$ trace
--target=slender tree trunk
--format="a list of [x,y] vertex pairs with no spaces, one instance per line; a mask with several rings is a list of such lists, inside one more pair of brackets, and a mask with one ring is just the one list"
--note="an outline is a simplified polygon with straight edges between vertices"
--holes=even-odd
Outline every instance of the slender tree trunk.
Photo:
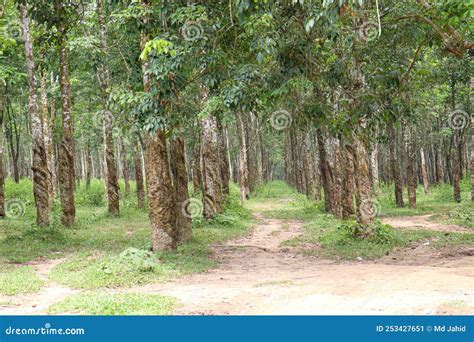
[[396,205],[400,208],[404,206],[403,195],[403,180],[402,175],[400,170],[400,166],[397,159],[396,133],[392,123],[388,126],[390,138],[393,143],[389,144],[390,162],[392,171],[392,175],[394,180],[395,186],[395,191]]
[[53,150],[53,142],[52,131],[50,127],[50,121],[51,121],[48,110],[47,90],[46,81],[46,73],[43,68],[40,73],[41,79],[41,93],[42,115],[42,130],[46,155],[47,164],[48,188],[49,209],[52,210],[54,205],[55,193],[55,188],[53,182],[52,175],[53,173],[52,168],[54,168],[54,156],[51,155]]
[[137,201],[137,206],[139,209],[143,209],[145,204],[145,195],[143,179],[142,159],[142,155],[140,143],[139,143],[138,139],[135,139],[135,150],[133,155],[135,172],[136,189]]
[[[73,126],[72,121],[69,70],[68,54],[66,44],[65,24],[64,19],[60,19],[59,28],[60,66],[60,82],[62,109],[62,138],[59,150],[59,173],[60,195],[62,210],[63,212],[61,220],[64,225],[68,227],[72,226],[75,220],[74,181],[74,157],[73,134]],[[56,0],[56,8],[58,18],[63,18],[62,0]]]
[[4,87],[3,82],[0,82],[0,219],[5,217],[5,206],[4,204],[5,200],[4,191],[5,181],[3,161],[4,155],[4,97]]
[[313,152],[313,172],[315,183],[315,197],[314,197],[316,201],[320,201],[321,199],[321,186],[320,167],[320,163],[318,151],[318,140],[317,135],[313,133],[313,139],[311,148]]
[[322,133],[320,130],[317,130],[317,134],[319,157],[320,171],[321,175],[321,179],[323,186],[324,193],[325,207],[326,212],[333,212],[333,206],[332,208],[333,200],[333,183],[331,174],[329,168],[325,146]]
[[239,175],[240,189],[241,201],[242,203],[249,198],[248,172],[247,150],[246,139],[246,133],[242,119],[242,114],[238,109],[236,112],[236,122],[237,132],[239,140]]
[[334,213],[337,218],[342,218],[342,189],[343,185],[342,172],[342,168],[340,148],[340,144],[338,138],[333,138],[334,162],[334,173],[333,171],[334,179],[334,192],[333,199],[334,197],[333,210]]
[[101,89],[102,105],[104,116],[103,120],[104,142],[104,150],[106,166],[106,187],[108,203],[108,211],[111,216],[119,216],[119,206],[120,200],[118,178],[116,166],[114,147],[112,132],[112,114],[109,108],[108,103],[110,82],[109,77],[109,68],[107,62],[108,50],[107,45],[105,19],[104,21],[102,0],[97,0],[97,10],[100,35],[100,45],[103,57],[102,65],[99,72],[98,77]]
[[229,183],[230,175],[228,155],[227,144],[227,137],[226,132],[221,123],[217,121],[218,130],[219,134],[219,148],[220,168],[220,172],[222,180],[222,194],[225,196],[229,194]]
[[452,154],[453,168],[453,197],[455,202],[460,203],[461,201],[461,190],[460,186],[461,176],[461,154],[460,143],[461,137],[460,139],[461,131],[455,130],[453,134]]
[[191,217],[187,215],[183,208],[189,201],[188,184],[185,157],[184,140],[181,138],[171,139],[170,147],[171,159],[171,168],[173,172],[175,183],[176,206],[177,224],[177,244],[182,244],[192,240],[192,221]]
[[310,139],[309,132],[305,132],[304,138],[303,153],[303,167],[305,179],[306,189],[306,195],[308,199],[312,199],[314,195],[313,173],[311,169],[311,161],[310,163],[311,156],[311,152],[310,148],[311,143]]
[[425,194],[428,194],[429,192],[429,180],[426,163],[425,154],[424,150],[421,146],[420,150],[421,162],[421,170],[423,182],[423,185]]
[[[471,115],[471,200],[474,201],[474,113],[472,114]],[[474,76],[470,81],[470,97],[471,101],[474,96]]]
[[379,173],[379,167],[378,158],[379,148],[377,143],[375,143],[372,150],[370,155],[371,173],[371,178],[374,190],[376,194],[380,194]]
[[414,166],[414,162],[413,160],[415,155],[413,145],[412,139],[411,128],[407,125],[405,125],[404,139],[405,145],[407,176],[407,186],[409,202],[409,207],[412,209],[416,209],[416,195],[417,181],[415,175]]
[[219,140],[217,124],[217,119],[212,115],[210,115],[202,121],[202,147],[203,169],[203,191],[204,217],[209,218],[222,211],[222,181],[219,154]]
[[[50,99],[50,112],[48,126],[48,132],[50,139],[46,146],[48,159],[48,168],[50,173],[51,181],[53,196],[53,203],[57,192],[57,181],[56,158],[56,148],[54,140],[54,131],[56,120],[56,105],[54,95]],[[54,74],[55,73],[51,72],[50,85],[52,91],[55,89],[56,81],[54,78]]]
[[344,149],[345,151],[343,161],[344,173],[343,171],[342,211],[342,218],[347,219],[354,215],[354,208],[353,203],[355,183],[354,176],[355,169],[354,168],[354,151],[349,144],[344,144]]
[[127,152],[125,143],[123,139],[121,139],[121,149],[120,154],[121,152],[122,166],[122,172],[124,180],[125,188],[125,194],[127,197],[130,193],[129,171],[129,170],[127,158]]
[[193,149],[192,154],[192,164],[193,186],[193,192],[196,194],[201,188],[202,181],[201,180],[201,176],[202,174],[200,165],[201,165],[200,159],[201,153],[200,151],[201,147],[197,142]]
[[37,83],[35,73],[35,65],[33,57],[33,48],[29,28],[29,19],[27,15],[27,9],[26,4],[22,3],[19,6],[21,18],[21,24],[25,49],[25,58],[27,67],[29,94],[29,102],[28,107],[31,120],[31,127],[33,155],[32,169],[33,173],[33,188],[36,207],[36,223],[41,226],[45,225],[49,225],[49,200],[48,195],[49,191],[48,180],[48,174],[46,152],[43,139],[41,117],[38,108]]
[[86,189],[89,190],[90,188],[92,173],[92,162],[90,148],[88,145],[86,148]]

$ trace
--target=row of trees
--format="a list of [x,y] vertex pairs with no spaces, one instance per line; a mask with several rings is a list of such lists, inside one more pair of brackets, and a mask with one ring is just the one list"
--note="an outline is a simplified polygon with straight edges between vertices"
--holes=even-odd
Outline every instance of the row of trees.
[[104,178],[109,215],[120,216],[119,174],[125,179],[125,194],[129,193],[129,178],[136,178],[138,207],[144,207],[146,194],[154,250],[171,250],[192,237],[188,182],[202,192],[203,215],[208,219],[222,211],[231,178],[239,183],[242,203],[259,184],[280,177],[314,200],[324,198],[326,210],[341,218],[357,217],[361,236],[372,236],[376,208],[374,201],[380,182],[394,183],[396,204],[403,207],[403,186],[407,184],[409,207],[416,207],[416,185],[421,182],[428,193],[430,184],[452,182],[454,200],[460,201],[460,179],[470,171],[474,175],[474,159],[469,134],[471,84],[469,57],[473,47],[467,22],[472,5],[465,1],[449,1],[434,4],[424,0],[395,3],[388,1],[293,1],[239,0],[226,3],[195,1],[76,1],[4,0],[1,16],[5,34],[1,39],[0,108],[5,143],[6,167],[0,167],[0,214],[4,214],[3,205],[4,170],[18,182],[20,175],[33,177],[37,225],[50,225],[50,215],[58,191],[65,227],[75,223],[74,188],[81,179]]

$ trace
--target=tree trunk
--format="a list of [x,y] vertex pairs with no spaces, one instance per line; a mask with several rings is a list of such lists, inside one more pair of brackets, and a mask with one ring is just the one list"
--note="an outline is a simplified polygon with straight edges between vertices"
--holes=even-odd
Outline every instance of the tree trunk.
[[219,134],[219,148],[220,168],[220,172],[222,179],[222,194],[225,196],[229,194],[229,183],[230,175],[228,155],[227,144],[227,135],[225,130],[220,122],[221,121],[217,121],[218,130]]
[[201,186],[202,182],[201,177],[202,174],[200,164],[201,166],[200,158],[201,154],[200,149],[201,148],[199,143],[196,143],[196,144],[193,149],[192,154],[192,164],[193,186],[193,191],[195,195],[201,188]]
[[313,173],[311,169],[311,161],[310,163],[311,155],[310,144],[311,144],[309,132],[305,132],[304,136],[303,155],[303,167],[305,179],[306,189],[306,196],[308,199],[312,199],[314,195]]
[[321,175],[321,179],[323,186],[324,193],[325,207],[326,212],[333,212],[333,206],[332,208],[333,200],[333,183],[332,178],[328,164],[326,151],[322,133],[320,130],[317,130],[317,134],[319,157],[320,171]]
[[392,175],[394,180],[395,186],[395,191],[396,205],[400,208],[404,206],[403,195],[403,180],[399,164],[397,158],[396,132],[392,124],[388,125],[390,139],[392,143],[389,144],[390,162],[392,171]]
[[355,136],[355,151],[354,155],[355,165],[356,202],[357,210],[357,222],[363,227],[356,234],[362,237],[372,236],[374,233],[372,225],[378,209],[372,199],[371,194],[372,190],[368,162],[368,157],[365,143],[360,136]]
[[[66,36],[64,19],[61,19],[59,27],[60,67],[60,84],[62,108],[62,138],[59,150],[59,173],[60,195],[62,210],[63,211],[61,220],[64,225],[68,227],[72,226],[75,221],[74,182],[74,162],[73,129],[71,107],[69,69],[68,54],[66,44]],[[62,0],[56,0],[56,7],[58,18],[63,18]]]
[[221,161],[219,158],[219,140],[216,116],[210,115],[202,120],[202,147],[203,169],[203,195],[204,215],[206,218],[210,218],[216,214],[222,212],[222,192]]
[[461,153],[460,142],[461,138],[460,137],[461,133],[459,130],[455,130],[453,134],[452,163],[453,171],[452,169],[453,175],[453,197],[455,202],[460,203],[461,201],[461,190],[460,186],[461,176]]
[[[166,133],[162,130],[158,130],[156,133],[146,132],[145,141],[145,167],[147,190],[148,206],[148,210],[152,231],[152,251],[164,251],[176,249],[177,243],[176,220],[176,209],[174,191],[170,173],[170,167],[167,153],[166,138]],[[148,75],[149,62],[145,59],[142,63],[142,74],[144,91],[149,93],[151,86],[151,81]],[[141,32],[140,46],[142,50],[149,38],[147,33]],[[147,7],[151,4],[149,0],[142,0],[141,3]],[[143,19],[145,25],[149,18],[145,16]]]
[[241,201],[242,203],[249,198],[248,172],[248,167],[246,137],[246,133],[245,131],[241,113],[238,109],[236,112],[236,122],[237,132],[239,140],[239,175],[240,189]]
[[53,144],[53,139],[51,125],[51,119],[49,115],[48,108],[47,92],[46,81],[46,73],[43,68],[40,73],[41,79],[41,93],[42,115],[42,132],[43,136],[46,155],[47,167],[48,184],[48,188],[49,210],[54,209],[55,191],[55,187],[53,183],[53,179],[52,175],[54,171],[54,165]]
[[[474,113],[472,114],[471,115],[471,200],[474,201]],[[472,99],[474,95],[474,76],[470,81],[470,99]]]
[[171,140],[170,146],[171,160],[171,168],[173,172],[175,183],[174,185],[176,198],[177,231],[177,244],[182,244],[192,240],[192,218],[183,210],[183,206],[187,205],[189,201],[187,172],[186,167],[185,157],[184,140],[181,138],[176,138]]
[[342,218],[342,185],[343,187],[342,170],[341,158],[339,138],[333,138],[334,162],[334,169],[333,173],[334,181],[334,193],[333,197],[334,201],[332,206],[334,215],[338,218]]
[[412,209],[416,209],[416,195],[417,181],[415,176],[414,167],[414,162],[413,160],[415,155],[413,145],[412,139],[411,128],[407,125],[405,125],[405,130],[404,135],[406,162],[407,182],[407,186],[409,202],[409,207]]
[[425,194],[428,194],[429,192],[429,180],[426,163],[425,154],[424,150],[421,146],[420,150],[421,162],[421,170],[423,182],[423,185]]
[[118,178],[116,166],[114,147],[112,132],[112,114],[108,106],[110,82],[109,77],[109,68],[107,62],[108,50],[107,45],[105,19],[104,21],[102,0],[97,0],[97,10],[100,35],[100,46],[103,58],[102,65],[99,70],[98,77],[101,89],[102,106],[104,115],[103,120],[104,142],[104,150],[106,165],[106,187],[108,203],[108,211],[110,215],[115,216],[119,215],[120,200]]
[[[46,144],[48,163],[48,168],[50,173],[53,195],[54,193],[53,202],[57,192],[57,181],[56,158],[56,148],[54,140],[54,132],[56,120],[56,105],[54,95],[50,97],[50,111],[48,127],[48,133],[50,137],[48,144]],[[51,91],[53,91],[57,82],[54,78],[54,74],[55,73],[51,72],[50,83]]]
[[142,150],[138,139],[135,139],[135,150],[133,155],[135,172],[136,189],[137,199],[137,207],[140,209],[144,209],[145,195],[143,179],[142,158]]
[[21,18],[21,24],[25,49],[25,58],[27,67],[29,94],[29,102],[28,107],[31,120],[31,127],[33,155],[32,169],[33,173],[33,189],[36,207],[36,223],[40,226],[49,225],[49,199],[48,195],[49,191],[48,173],[47,164],[46,153],[42,131],[42,124],[40,115],[38,110],[37,83],[35,73],[35,65],[33,57],[33,48],[29,28],[29,19],[27,15],[27,9],[26,4],[22,3],[19,6]]
[[122,165],[122,172],[124,180],[125,190],[125,194],[127,197],[130,193],[129,171],[129,170],[127,158],[127,152],[125,143],[123,139],[121,139],[121,149],[120,149]]
[[4,107],[4,86],[3,82],[0,82],[0,219],[5,217],[5,203],[4,190],[5,180],[3,163],[4,151],[4,111],[3,113]]
[[370,155],[371,173],[371,178],[374,190],[376,194],[380,193],[379,175],[379,171],[378,156],[379,148],[377,143],[375,143],[372,150]]
[[92,173],[92,162],[90,148],[88,145],[86,148],[86,189],[89,190],[90,188]]
[[354,208],[353,203],[355,183],[354,176],[355,169],[354,168],[354,151],[349,144],[344,144],[344,148],[345,152],[344,154],[343,165],[344,169],[343,171],[342,204],[342,218],[347,219],[354,215]]
[[177,242],[176,225],[176,211],[174,191],[169,171],[169,166],[166,145],[166,136],[164,131],[159,131],[155,134],[147,133],[146,138],[145,165],[147,188],[148,208],[152,229],[152,249],[155,251],[164,251],[176,249]]

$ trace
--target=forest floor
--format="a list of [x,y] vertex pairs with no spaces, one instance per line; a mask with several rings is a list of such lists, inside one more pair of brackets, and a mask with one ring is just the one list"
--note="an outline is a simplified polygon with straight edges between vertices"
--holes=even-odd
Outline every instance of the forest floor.
[[[414,233],[413,237],[406,243],[391,249],[379,257],[371,257],[364,254],[348,260],[344,256],[336,258],[324,254],[325,240],[316,240],[311,237],[315,225],[299,209],[287,215],[296,199],[292,197],[260,198],[250,200],[247,206],[251,210],[257,221],[246,235],[211,245],[212,257],[219,262],[219,266],[203,272],[184,275],[170,281],[120,288],[111,288],[100,290],[106,295],[157,295],[175,298],[177,303],[173,310],[174,314],[196,315],[237,314],[299,314],[474,314],[474,247],[470,244],[439,244],[440,240],[451,234],[461,234],[472,235],[472,229],[433,221],[431,215],[386,217],[381,220],[391,225],[396,231]],[[65,260],[57,259],[42,262],[32,261],[28,263],[47,284],[39,292],[0,297],[0,314],[45,314],[49,306],[85,290],[71,288],[48,280],[49,271]],[[319,227],[332,224],[332,218]],[[415,230],[422,230],[424,235],[416,235]]]

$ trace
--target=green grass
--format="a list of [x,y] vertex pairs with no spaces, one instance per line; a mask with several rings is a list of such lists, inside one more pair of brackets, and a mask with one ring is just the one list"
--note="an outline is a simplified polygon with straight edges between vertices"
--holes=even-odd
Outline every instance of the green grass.
[[100,291],[95,292],[88,292],[82,293],[68,297],[62,301],[53,305],[48,309],[48,313],[53,314],[69,314],[92,315],[168,315],[173,312],[177,304],[174,298],[158,295],[138,293],[111,294]]
[[[49,259],[66,257],[65,261],[55,267],[49,276],[53,280],[70,287],[88,289],[126,287],[147,283],[171,279],[181,275],[204,271],[217,265],[209,245],[245,234],[253,222],[250,213],[240,205],[237,186],[231,186],[231,194],[224,206],[224,212],[211,220],[199,219],[193,220],[193,240],[179,248],[176,253],[157,253],[153,255],[154,268],[145,270],[135,265],[127,264],[119,255],[130,247],[146,251],[150,248],[151,232],[147,212],[135,208],[135,198],[134,193],[121,201],[121,216],[117,218],[109,217],[103,202],[98,201],[98,197],[103,196],[103,183],[95,179],[91,185],[91,194],[86,196],[85,183],[77,190],[77,222],[73,228],[65,228],[59,224],[59,204],[54,217],[54,224],[47,228],[37,228],[34,224],[34,207],[31,203],[26,205],[25,215],[19,218],[0,221],[0,265],[13,262],[21,263],[40,258]],[[20,185],[9,182],[6,187],[18,188],[15,195],[22,199],[28,196],[27,187],[31,192],[31,182],[22,181]]]
[[0,268],[0,294],[12,296],[13,295],[36,292],[40,290],[44,283],[35,273],[31,267],[27,266],[1,265]]
[[[396,248],[408,247],[412,242],[435,239],[434,248],[470,246],[474,245],[474,234],[463,234],[451,233],[447,235],[441,232],[414,230],[399,230],[389,229],[387,232],[391,238],[380,241],[355,238],[346,232],[342,227],[354,225],[354,221],[344,221],[336,219],[333,215],[325,213],[323,200],[317,203],[296,192],[282,182],[272,182],[260,188],[249,202],[249,206],[260,209],[265,217],[285,220],[298,219],[304,220],[304,233],[300,236],[284,242],[283,245],[294,247],[304,245],[313,244],[315,248],[306,251],[304,253],[339,260],[360,258],[369,259],[374,259],[385,255]],[[452,190],[449,185],[445,185],[432,188],[430,195],[424,195],[419,190],[418,209],[396,208],[394,201],[391,197],[393,187],[384,187],[378,200],[382,208],[382,216],[418,215],[432,213],[443,213],[447,215],[451,213],[450,220],[461,224],[463,219],[466,227],[474,218],[464,209],[472,206],[469,200],[469,184],[464,180],[463,185],[463,204],[457,204],[450,198]],[[262,207],[260,203],[263,198],[269,205]]]

